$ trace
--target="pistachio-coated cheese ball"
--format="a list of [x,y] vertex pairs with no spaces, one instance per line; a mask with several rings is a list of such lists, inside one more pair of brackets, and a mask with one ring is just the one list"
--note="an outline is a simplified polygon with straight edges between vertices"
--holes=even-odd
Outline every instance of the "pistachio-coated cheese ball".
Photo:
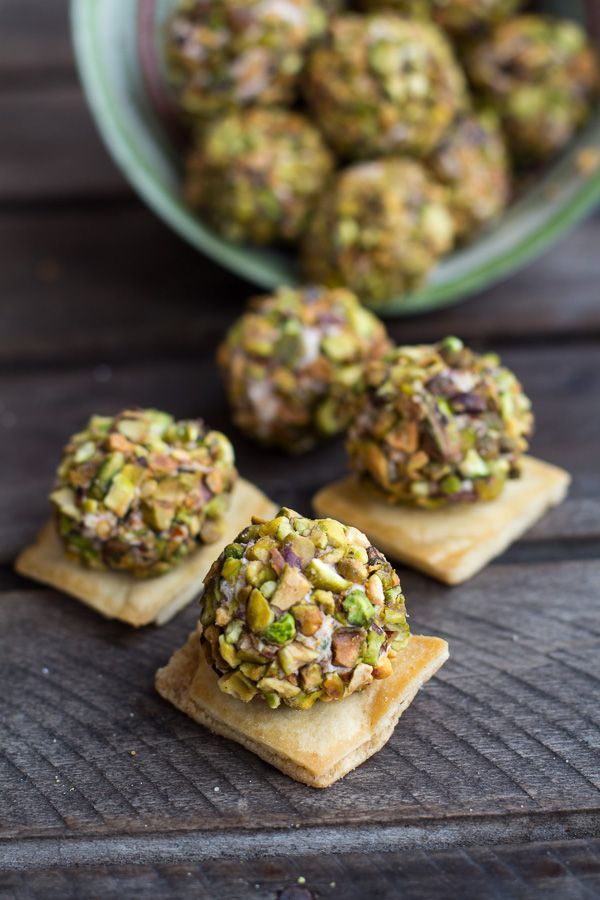
[[447,187],[447,199],[454,223],[457,239],[464,241],[475,231],[499,216],[507,204],[510,192],[510,169],[505,142],[495,114],[487,111],[478,113],[464,113],[457,118],[427,162],[428,167],[438,182]]
[[465,54],[465,65],[473,84],[500,115],[511,150],[518,160],[525,163],[542,161],[552,156],[568,142],[575,131],[589,116],[600,89],[600,69],[597,56],[582,28],[571,20],[560,20],[548,16],[522,15],[502,24]]
[[407,16],[433,20],[441,27],[458,37],[465,36],[496,25],[515,13],[524,4],[524,0],[363,0],[363,7],[370,10],[391,9]]
[[320,200],[310,221],[302,246],[302,263],[305,276],[311,281],[331,285],[344,285],[357,294],[363,302],[375,307],[420,285],[441,257],[451,249],[454,241],[454,227],[446,191],[420,163],[406,159],[386,159],[356,164],[340,172]]
[[208,660],[219,675],[220,689],[246,703],[258,696],[274,709],[283,703],[296,709],[308,709],[316,702],[340,700],[391,674],[392,660],[409,639],[404,598],[397,573],[362,532],[331,519],[310,520],[284,507],[273,520],[250,525],[220,555],[206,577],[201,602],[201,641]]
[[184,0],[170,23],[168,37],[167,52],[180,106],[183,111],[202,122],[220,113],[253,105],[269,106],[288,103],[293,100],[305,53],[312,42],[325,31],[327,15],[318,0]]
[[533,422],[529,401],[514,375],[501,365],[496,354],[478,355],[464,346],[458,338],[450,337],[435,345],[399,347],[381,361],[370,363],[365,374],[366,389],[361,406],[349,432],[347,447],[352,467],[377,485],[391,501],[429,508],[450,504],[492,499],[500,493],[508,477],[518,477],[520,458],[527,448]]
[[383,324],[360,304],[356,297],[346,290],[308,287],[302,289],[280,288],[275,294],[255,298],[250,304],[248,311],[236,321],[219,350],[218,357],[235,423],[253,439],[296,453],[307,450],[319,440],[342,431],[348,425],[362,382],[364,363],[384,354],[390,347]]
[[260,244],[296,241],[303,233],[308,218],[333,168],[333,158],[316,128],[303,115],[283,110],[258,108],[228,115],[215,121],[206,129],[188,158],[186,186],[187,199],[192,206],[196,207],[212,226],[230,240]]
[[305,97],[313,116],[329,143],[339,155],[348,159],[363,159],[404,152],[418,155],[430,152],[438,142],[456,114],[466,103],[465,85],[462,72],[445,37],[434,24],[407,20],[390,12],[364,16],[354,14],[342,15],[332,20],[326,37],[310,54],[303,82]]
[[237,477],[232,446],[224,434],[208,430],[201,420],[177,421],[165,412],[146,410],[126,410],[114,417],[92,416],[84,430],[74,435],[66,446],[51,499],[55,507],[58,529],[68,556],[91,568],[121,570],[138,577],[156,576],[167,572],[200,543],[211,543],[221,536],[230,493]]

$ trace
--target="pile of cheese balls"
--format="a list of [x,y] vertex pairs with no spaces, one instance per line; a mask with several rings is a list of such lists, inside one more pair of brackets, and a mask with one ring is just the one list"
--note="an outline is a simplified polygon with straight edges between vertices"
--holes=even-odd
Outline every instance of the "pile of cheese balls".
[[498,216],[509,202],[514,169],[540,164],[557,154],[589,116],[600,89],[599,61],[583,30],[575,22],[524,12],[522,0],[361,0],[362,12],[346,10],[342,0],[182,0],[168,27],[167,48],[170,74],[178,108],[189,132],[185,182],[186,199],[209,225],[229,240],[260,245],[285,245],[296,249],[306,281],[353,289],[364,303],[375,307],[419,287],[440,259]]

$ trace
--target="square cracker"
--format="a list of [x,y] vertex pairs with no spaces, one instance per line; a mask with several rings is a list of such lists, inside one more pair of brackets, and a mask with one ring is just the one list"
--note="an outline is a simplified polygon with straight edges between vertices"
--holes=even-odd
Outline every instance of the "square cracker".
[[448,644],[437,637],[413,636],[394,662],[393,672],[388,678],[374,682],[365,690],[340,701],[327,703],[318,702],[308,710],[295,710],[282,705],[274,711],[258,699],[245,704],[219,689],[214,671],[210,668],[200,647],[198,632],[190,634],[186,644],[173,655],[167,666],[157,671],[156,688],[162,696],[210,731],[236,741],[293,779],[318,788],[328,787],[381,749],[390,737],[403,711],[408,707],[420,687],[433,676],[448,657]]
[[570,483],[570,474],[559,468],[529,456],[522,459],[522,474],[520,478],[507,481],[505,488],[495,500],[431,510],[418,509],[392,504],[376,489],[353,475],[322,489],[312,500],[318,516],[336,518],[365,532],[374,545],[392,558],[406,563],[448,584],[458,584],[473,576],[526,531],[550,508],[563,501]]
[[15,565],[17,572],[70,594],[82,601],[108,618],[116,618],[134,626],[141,626],[153,622],[158,625],[164,624],[197,595],[200,583],[225,545],[231,542],[250,521],[253,515],[270,519],[278,508],[256,487],[243,479],[239,479],[232,493],[224,535],[219,541],[201,546],[195,550],[170,572],[154,578],[140,579],[128,574],[108,570],[88,569],[67,557],[53,520],[48,523],[38,536],[34,544],[24,550],[17,559]]

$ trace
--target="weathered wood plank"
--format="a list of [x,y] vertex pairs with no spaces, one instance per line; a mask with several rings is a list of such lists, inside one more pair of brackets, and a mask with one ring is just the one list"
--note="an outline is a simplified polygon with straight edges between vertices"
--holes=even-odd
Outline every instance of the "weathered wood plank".
[[400,896],[406,900],[427,900],[432,897],[461,897],[465,900],[479,900],[483,897],[553,900],[593,900],[600,891],[600,840],[588,840],[430,851],[416,850],[409,855],[402,853],[345,854],[283,858],[275,856],[248,861],[220,860],[144,866],[79,867],[72,869],[47,869],[0,874],[0,891],[15,900],[77,900],[82,896],[108,900],[130,897],[158,898],[171,897],[219,898],[223,900],[246,900],[251,897],[267,900],[310,900],[317,897],[383,900]]
[[[48,514],[47,497],[61,450],[69,435],[80,428],[92,412],[114,412],[129,405],[156,406],[183,416],[203,415],[210,424],[232,434],[241,471],[277,501],[306,511],[317,488],[343,474],[346,465],[342,442],[336,441],[308,455],[292,459],[273,451],[257,451],[257,447],[232,429],[212,357],[222,326],[220,304],[213,303],[201,321],[203,333],[198,332],[198,357],[105,366],[101,356],[91,357],[87,366],[65,370],[58,368],[43,372],[6,368],[0,379],[0,454],[2,461],[0,468],[0,563],[9,561],[33,536]],[[569,348],[508,348],[502,355],[523,379],[536,410],[537,426],[533,452],[570,470],[575,477],[568,503],[553,512],[540,525],[533,539],[600,538],[600,474],[598,467],[600,440],[600,417],[594,414],[600,392],[599,348],[596,342]],[[134,328],[124,308],[120,326]],[[163,346],[158,330],[164,319],[157,324],[156,343]]]
[[73,84],[58,84],[52,90],[24,89],[0,92],[0,119],[2,123],[2,139],[0,143],[0,204],[19,202],[45,203],[56,199],[67,200],[107,195],[114,196],[129,194],[130,190],[102,144],[73,74]]
[[[298,785],[235,745],[211,735],[161,700],[152,689],[153,672],[184,639],[197,615],[193,606],[164,628],[136,631],[101,619],[74,601],[50,591],[6,593],[0,602],[1,744],[5,753],[0,770],[2,837],[168,832],[174,830],[361,825],[435,825],[453,818],[477,823],[479,817],[534,817],[541,814],[599,814],[598,772],[599,714],[597,694],[600,631],[596,625],[600,562],[492,566],[469,584],[450,590],[409,571],[402,573],[415,633],[436,633],[450,640],[452,658],[407,711],[389,744],[375,757],[329,791],[320,792]],[[535,817],[524,828],[531,834]],[[509,840],[508,824],[500,829]]]
[[[107,361],[157,353],[195,353],[218,337],[256,288],[225,272],[183,243],[136,201],[117,203],[96,203],[84,208],[45,208],[0,215],[0,245],[4,249],[0,281],[2,304],[0,308],[0,364],[87,362],[90,358]],[[422,317],[388,322],[391,332],[398,341],[434,340],[449,332],[492,345],[509,341],[586,337],[600,332],[600,305],[597,301],[597,269],[595,257],[600,236],[600,217],[579,228],[553,252],[506,283],[458,306]],[[68,158],[59,163],[68,171]]]
[[73,81],[73,73],[68,24],[69,0],[29,0],[26,4],[19,0],[2,0],[0,7],[0,30],[3,40],[0,61],[0,92],[17,84],[36,84],[41,91],[49,83],[54,85],[57,75]]
[[217,340],[253,289],[194,252],[136,201],[113,204],[94,203],[84,208],[51,208],[0,215],[0,245],[2,249],[0,325],[0,364],[61,364],[108,362],[123,359],[200,353]]

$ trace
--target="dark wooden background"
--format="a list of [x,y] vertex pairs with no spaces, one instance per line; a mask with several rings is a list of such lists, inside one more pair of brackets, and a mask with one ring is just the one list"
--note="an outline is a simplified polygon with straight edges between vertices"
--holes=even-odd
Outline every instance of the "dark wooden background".
[[100,618],[68,598],[16,577],[11,561],[48,515],[46,496],[63,441],[93,412],[113,412],[128,404],[155,405],[182,415],[200,415],[233,434],[241,471],[279,501],[308,511],[312,492],[344,470],[344,455],[338,443],[296,461],[259,450],[230,430],[213,361],[214,346],[253,289],[185,247],[141,205],[110,162],[95,132],[77,84],[68,41],[66,0],[0,0],[0,751],[0,897],[73,898],[79,897],[360,898],[591,898],[600,896],[600,805],[599,801],[600,565],[600,220],[592,219],[518,276],[446,312],[391,324],[393,337],[412,342],[456,332],[478,347],[494,346],[523,379],[537,412],[534,452],[569,469],[575,478],[569,499],[504,556],[464,587],[448,589],[403,568],[413,630],[443,635],[451,643],[451,660],[407,712],[385,750],[325,793],[296,784],[241,749],[202,730],[154,695],[153,673],[182,641],[196,618],[193,606],[164,628],[138,632]]

